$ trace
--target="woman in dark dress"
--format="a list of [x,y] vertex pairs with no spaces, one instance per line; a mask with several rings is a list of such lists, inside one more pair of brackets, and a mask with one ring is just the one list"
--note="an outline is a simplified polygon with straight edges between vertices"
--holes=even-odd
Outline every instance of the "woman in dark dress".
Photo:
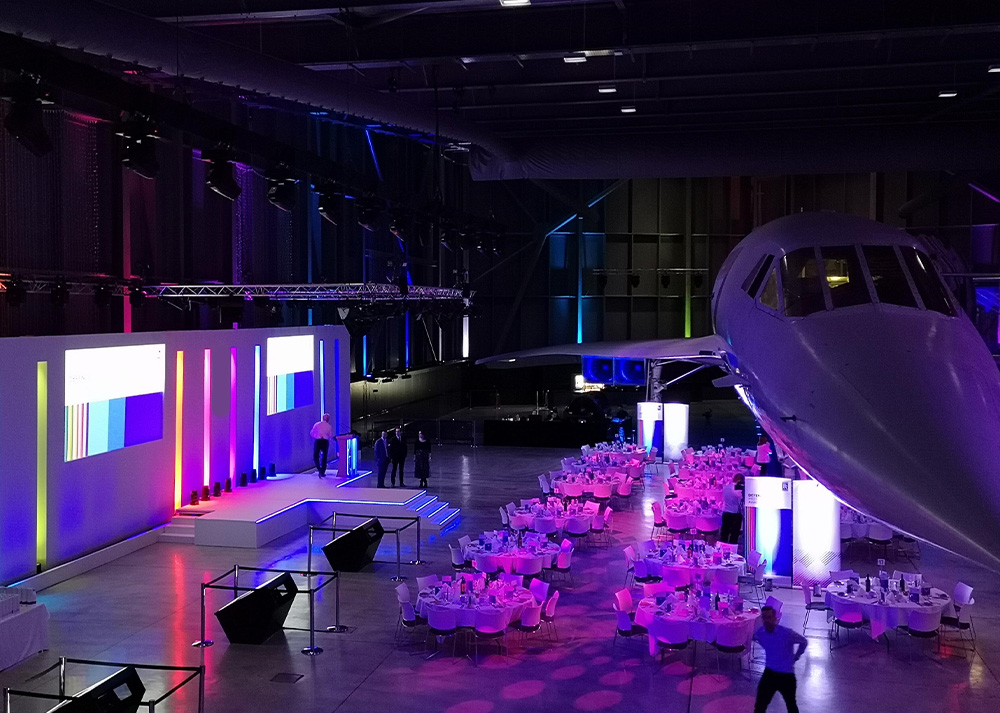
[[423,432],[419,430],[417,440],[414,445],[413,453],[414,453],[415,468],[414,473],[419,482],[419,487],[426,488],[430,472],[429,461],[430,463],[431,444],[426,438]]

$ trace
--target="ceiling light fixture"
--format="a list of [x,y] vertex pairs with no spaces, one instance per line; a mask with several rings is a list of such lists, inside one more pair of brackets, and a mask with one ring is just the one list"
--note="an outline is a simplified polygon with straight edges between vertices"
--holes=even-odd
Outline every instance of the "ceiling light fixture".
[[581,52],[582,53],[576,53],[569,55],[563,57],[563,61],[570,64],[575,63],[583,63],[587,61],[587,57],[586,54]]
[[626,105],[621,107],[621,113],[625,114],[629,114],[636,113],[636,107],[633,105]]
[[530,0],[500,0],[500,5],[503,7],[519,7],[530,6],[531,3]]
[[598,92],[601,94],[613,94],[617,92],[617,89],[615,85],[600,85],[598,88]]
[[954,98],[958,96],[958,92],[955,90],[942,90],[938,92],[938,98]]
[[987,72],[990,73],[1000,73],[1000,64],[993,64],[988,66]]

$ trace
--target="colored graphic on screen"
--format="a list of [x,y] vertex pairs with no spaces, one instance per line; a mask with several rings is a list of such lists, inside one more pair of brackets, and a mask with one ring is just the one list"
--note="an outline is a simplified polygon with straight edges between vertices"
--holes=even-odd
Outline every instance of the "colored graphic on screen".
[[163,438],[164,387],[165,383],[165,344],[70,350],[65,351],[65,461],[70,461]]
[[268,338],[266,344],[267,396],[267,416],[313,404],[314,352],[313,335],[300,335],[296,336]]

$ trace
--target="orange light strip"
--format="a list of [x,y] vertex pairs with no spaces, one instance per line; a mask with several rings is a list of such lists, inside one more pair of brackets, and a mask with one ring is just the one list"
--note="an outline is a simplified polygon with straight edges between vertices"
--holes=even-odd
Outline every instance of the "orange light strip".
[[183,450],[183,401],[184,379],[184,351],[177,351],[176,356],[175,416],[175,463],[174,488],[175,510],[183,506],[182,456]]

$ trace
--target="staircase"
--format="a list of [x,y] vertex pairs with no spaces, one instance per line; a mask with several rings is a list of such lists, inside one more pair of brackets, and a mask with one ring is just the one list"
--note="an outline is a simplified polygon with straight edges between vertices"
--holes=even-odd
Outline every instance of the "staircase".
[[408,505],[407,510],[414,515],[418,515],[423,519],[422,528],[430,527],[431,531],[442,532],[456,525],[459,519],[460,508],[452,508],[448,502],[439,500],[436,495],[424,494],[416,499]]
[[194,522],[196,517],[185,515],[175,515],[172,519],[160,532],[158,542],[166,543],[187,544],[195,544],[195,531]]

